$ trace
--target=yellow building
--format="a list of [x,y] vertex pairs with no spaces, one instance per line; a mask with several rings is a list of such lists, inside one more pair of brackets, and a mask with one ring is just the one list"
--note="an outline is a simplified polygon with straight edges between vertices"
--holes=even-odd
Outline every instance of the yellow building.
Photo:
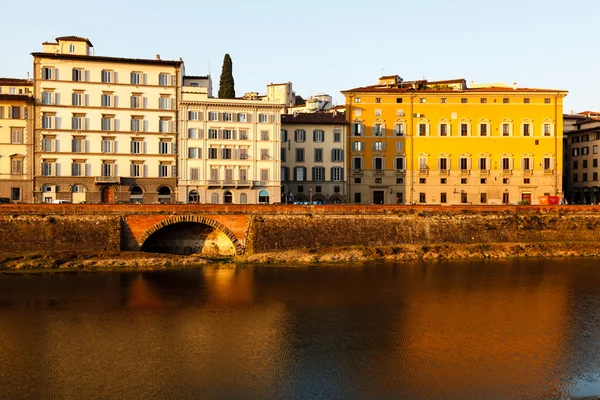
[[7,78],[0,78],[0,94],[26,95],[33,96],[33,81],[29,79]]
[[33,53],[36,109],[35,116],[35,132],[36,148],[34,197],[36,202],[51,202],[55,200],[113,203],[117,202],[168,203],[176,199],[176,168],[177,106],[182,77],[183,60],[162,60],[159,55],[152,59],[141,59],[99,56],[94,54],[92,43],[87,38],[65,36],[43,44],[43,52]]
[[[32,194],[33,188],[33,98],[27,94],[2,94],[0,96],[0,198],[9,199],[13,202],[33,202]],[[0,84],[6,79],[1,79]]]
[[350,125],[347,156],[349,167],[349,201],[360,204],[515,204],[520,203],[539,204],[539,196],[562,196],[562,101],[568,91],[560,90],[519,88],[500,84],[467,86],[464,79],[428,82],[424,80],[406,82],[395,75],[381,77],[377,85],[342,91],[346,98],[347,121]]

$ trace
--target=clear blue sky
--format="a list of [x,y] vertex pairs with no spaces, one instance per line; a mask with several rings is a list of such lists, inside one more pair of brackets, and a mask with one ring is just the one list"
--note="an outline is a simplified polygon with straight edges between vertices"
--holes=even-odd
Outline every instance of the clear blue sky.
[[188,75],[212,74],[216,96],[224,53],[232,56],[236,95],[253,90],[265,93],[265,85],[271,82],[292,81],[295,92],[304,97],[323,92],[332,95],[338,103],[344,102],[340,90],[377,83],[378,76],[396,74],[407,80],[424,78],[432,80],[464,78],[470,83],[503,82],[520,86],[570,90],[563,111],[600,110],[600,84],[597,19],[600,14],[600,1],[516,0],[491,1],[487,0],[353,1],[291,1],[247,0],[221,1],[57,0],[3,3],[1,32],[4,40],[0,49],[0,77],[25,77],[32,69],[31,52],[42,51],[41,43],[59,36],[72,35],[87,37],[94,44],[96,55],[144,58],[154,58],[157,53],[164,59],[184,59]]

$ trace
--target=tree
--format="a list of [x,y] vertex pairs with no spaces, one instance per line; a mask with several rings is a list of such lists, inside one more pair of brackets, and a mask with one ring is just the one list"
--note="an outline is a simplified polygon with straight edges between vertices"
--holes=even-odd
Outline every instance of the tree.
[[232,99],[235,98],[234,79],[232,73],[232,62],[231,58],[229,54],[225,54],[222,68],[222,72],[220,78],[220,82],[218,96],[220,98]]

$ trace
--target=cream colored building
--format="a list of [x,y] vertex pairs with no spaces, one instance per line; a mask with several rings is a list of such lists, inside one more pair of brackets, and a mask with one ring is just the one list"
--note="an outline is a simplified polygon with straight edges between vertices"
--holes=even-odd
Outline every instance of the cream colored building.
[[36,109],[35,116],[35,202],[51,202],[56,199],[78,202],[138,202],[142,203],[170,202],[176,198],[176,167],[177,107],[183,62],[162,60],[158,54],[155,59],[137,59],[94,55],[92,43],[88,39],[74,36],[66,36],[43,44],[43,52],[33,53]]
[[[212,97],[210,77],[185,77],[183,81],[179,106],[180,120],[178,201],[187,203],[240,204],[277,203],[281,199],[280,175],[280,116],[285,104],[275,101],[269,101],[258,96],[253,99],[220,99]],[[284,96],[273,96],[278,100],[284,100]],[[285,92],[274,90],[274,94]]]
[[[29,94],[2,94],[0,96],[0,197],[9,199],[13,202],[32,203],[33,181],[33,100]],[[6,82],[6,79],[0,79],[0,85]],[[22,89],[29,87],[25,85]]]
[[33,88],[34,84],[31,79],[7,78],[0,78],[0,94],[25,95],[33,96]]
[[331,203],[344,203],[348,201],[345,161],[346,137],[346,118],[344,113],[314,112],[282,115],[281,145],[283,202],[308,202]]

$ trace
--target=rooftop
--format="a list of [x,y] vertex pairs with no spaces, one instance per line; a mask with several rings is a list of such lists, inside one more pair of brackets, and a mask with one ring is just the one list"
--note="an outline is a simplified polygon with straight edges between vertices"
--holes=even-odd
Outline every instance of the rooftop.
[[88,38],[85,38],[77,36],[61,36],[63,37],[58,37],[54,40],[59,41],[79,41],[86,42],[90,47],[94,47],[93,46],[91,42]]
[[317,112],[313,113],[303,113],[285,114],[281,116],[281,123],[284,124],[345,124],[346,122],[345,114],[340,112],[341,113],[321,112]]
[[117,63],[142,64],[161,65],[180,66],[183,62],[182,58],[178,61],[171,60],[149,59],[127,58],[118,57],[98,56],[79,55],[71,54],[45,53],[43,52],[36,52],[32,53],[33,57],[55,59],[70,60],[93,61],[91,62],[103,61]]
[[0,78],[0,86],[33,86],[33,81],[31,80],[15,78]]

